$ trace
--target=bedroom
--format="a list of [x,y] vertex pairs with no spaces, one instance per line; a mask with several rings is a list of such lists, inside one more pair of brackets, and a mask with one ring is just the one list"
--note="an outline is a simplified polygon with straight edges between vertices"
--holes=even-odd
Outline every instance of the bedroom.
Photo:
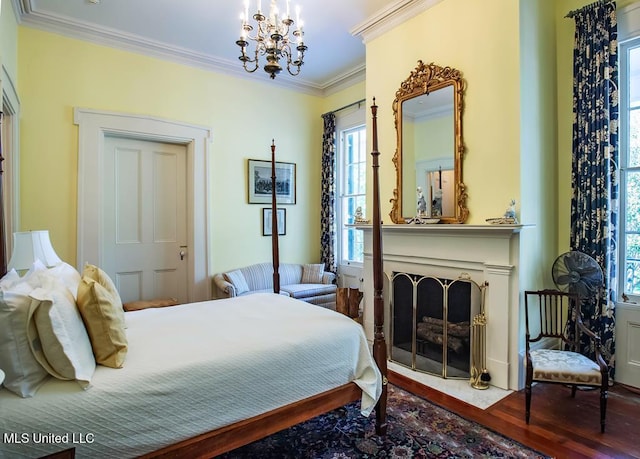
[[[208,167],[207,274],[270,259],[270,244],[259,232],[259,207],[246,204],[246,159],[267,159],[270,139],[277,138],[279,160],[297,163],[298,201],[287,214],[287,236],[281,239],[281,252],[288,262],[304,262],[317,259],[319,251],[320,152],[321,114],[363,98],[377,97],[379,112],[383,216],[387,222],[394,179],[391,157],[396,146],[390,105],[398,85],[421,58],[461,69],[468,82],[465,113],[465,182],[469,189],[470,225],[500,214],[511,197],[518,201],[521,221],[545,222],[526,232],[527,263],[520,268],[520,283],[533,286],[549,283],[549,265],[568,246],[570,157],[558,152],[571,151],[570,120],[571,53],[573,25],[562,16],[589,1],[568,0],[549,2],[498,0],[480,2],[447,0],[404,25],[367,43],[366,80],[327,96],[314,96],[139,55],[17,25],[11,13],[12,3],[3,0],[1,58],[20,99],[20,178],[19,229],[48,228],[58,255],[73,265],[83,262],[76,257],[77,229],[78,129],[74,123],[74,107],[148,115],[212,128]],[[633,3],[619,0],[619,8]],[[551,186],[542,178],[553,177]]]

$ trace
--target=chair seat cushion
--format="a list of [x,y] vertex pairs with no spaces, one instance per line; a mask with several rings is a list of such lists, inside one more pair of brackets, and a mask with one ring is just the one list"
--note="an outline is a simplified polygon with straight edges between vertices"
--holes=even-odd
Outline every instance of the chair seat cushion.
[[532,350],[530,354],[533,370],[533,381],[545,381],[571,383],[576,383],[586,385],[601,385],[602,377],[598,364],[587,357],[581,354],[575,352],[546,349]]

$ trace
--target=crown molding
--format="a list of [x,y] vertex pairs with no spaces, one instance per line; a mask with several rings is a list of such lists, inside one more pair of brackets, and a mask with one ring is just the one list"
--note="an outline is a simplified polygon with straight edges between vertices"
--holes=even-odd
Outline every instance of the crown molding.
[[68,37],[161,59],[184,65],[195,67],[253,81],[282,87],[311,95],[323,97],[362,81],[365,79],[364,64],[359,65],[321,84],[282,73],[273,81],[260,72],[249,73],[239,66],[237,62],[171,45],[114,29],[81,22],[62,16],[38,11],[33,8],[32,0],[12,0],[17,23]]
[[408,20],[432,7],[444,0],[397,0],[383,8],[363,22],[357,25],[350,31],[352,35],[362,37],[364,44],[380,36]]
[[361,82],[366,80],[366,67],[364,63],[351,70],[329,80],[323,87],[323,96],[328,96]]

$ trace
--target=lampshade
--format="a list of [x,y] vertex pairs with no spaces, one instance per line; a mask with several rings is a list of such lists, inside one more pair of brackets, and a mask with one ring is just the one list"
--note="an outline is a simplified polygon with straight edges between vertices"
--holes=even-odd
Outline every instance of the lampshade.
[[9,270],[14,269],[17,271],[28,270],[36,260],[39,260],[48,267],[54,266],[62,261],[56,253],[50,241],[48,230],[37,231],[17,232],[13,233],[13,252],[7,268]]

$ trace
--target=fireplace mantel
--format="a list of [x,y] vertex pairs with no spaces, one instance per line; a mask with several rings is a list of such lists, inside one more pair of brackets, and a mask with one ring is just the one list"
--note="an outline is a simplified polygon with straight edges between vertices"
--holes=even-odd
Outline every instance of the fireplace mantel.
[[[381,226],[382,232],[422,232],[452,234],[464,234],[509,235],[519,232],[526,225],[512,224],[494,224],[480,225],[458,224],[390,224]],[[368,224],[354,225],[357,229],[368,230],[372,230],[372,225]]]
[[[381,226],[384,272],[389,279],[394,272],[405,272],[428,276],[442,276],[446,278],[455,278],[463,273],[479,284],[488,283],[485,301],[487,324],[487,366],[492,378],[491,384],[504,389],[518,389],[520,384],[520,352],[524,346],[520,334],[518,265],[519,261],[519,233],[527,225],[407,224],[390,224]],[[372,234],[372,225],[357,225],[364,233],[364,327],[368,338],[372,339],[373,331]],[[389,306],[385,299],[385,324],[389,323]]]

